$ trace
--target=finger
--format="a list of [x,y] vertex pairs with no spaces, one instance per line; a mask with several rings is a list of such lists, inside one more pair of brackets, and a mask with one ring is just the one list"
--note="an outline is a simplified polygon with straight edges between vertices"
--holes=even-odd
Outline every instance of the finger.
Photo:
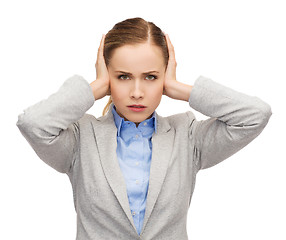
[[102,37],[99,48],[98,49],[97,59],[99,60],[103,55],[104,46],[105,34],[103,34]]
[[166,34],[167,46],[168,46],[169,56],[169,60],[172,61],[176,62],[175,58],[175,54],[174,47],[171,42],[168,34]]
[[102,53],[104,48],[105,34],[102,34],[102,37],[100,45],[100,51],[102,51]]

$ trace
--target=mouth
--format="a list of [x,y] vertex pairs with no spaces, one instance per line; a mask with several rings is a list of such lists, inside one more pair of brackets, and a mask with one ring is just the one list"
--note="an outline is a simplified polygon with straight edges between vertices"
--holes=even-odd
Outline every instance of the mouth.
[[130,105],[126,107],[137,108],[146,108],[146,106],[142,105]]
[[131,111],[136,112],[141,112],[145,110],[146,106],[140,105],[131,105],[127,106]]

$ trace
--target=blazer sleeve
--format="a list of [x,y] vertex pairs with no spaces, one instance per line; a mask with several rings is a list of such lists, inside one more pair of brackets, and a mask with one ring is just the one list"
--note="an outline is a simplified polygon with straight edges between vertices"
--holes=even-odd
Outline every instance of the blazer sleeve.
[[237,152],[249,143],[260,134],[267,124],[272,114],[271,106],[257,97],[244,94],[222,85],[206,77],[200,76],[194,83],[189,99],[189,105],[194,109],[205,115],[211,117],[205,120],[197,121],[193,118],[193,114],[188,112],[191,120],[189,128],[189,137],[193,143],[194,160],[198,170],[212,167]]
[[95,100],[93,94],[92,89],[87,81],[82,77],[78,75],[74,75],[66,80],[56,93],[51,95],[47,98],[27,108],[18,116],[18,120],[16,124],[22,134],[40,158],[41,159],[50,166],[59,172],[66,173],[71,169],[75,155],[78,150],[79,134],[79,126],[78,121],[93,104]]

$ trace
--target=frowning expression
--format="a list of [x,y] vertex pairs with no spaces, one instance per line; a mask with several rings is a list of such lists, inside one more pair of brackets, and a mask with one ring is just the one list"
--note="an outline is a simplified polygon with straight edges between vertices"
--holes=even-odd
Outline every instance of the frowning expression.
[[[134,122],[138,126],[139,123],[151,117],[152,114],[160,103],[163,93],[165,70],[165,66],[162,51],[158,46],[152,45],[148,42],[143,44],[130,45],[126,45],[116,49],[113,54],[108,66],[108,70],[110,78],[110,83],[111,97],[116,109],[117,113],[126,120]],[[133,105],[141,105],[141,108],[129,107]]]

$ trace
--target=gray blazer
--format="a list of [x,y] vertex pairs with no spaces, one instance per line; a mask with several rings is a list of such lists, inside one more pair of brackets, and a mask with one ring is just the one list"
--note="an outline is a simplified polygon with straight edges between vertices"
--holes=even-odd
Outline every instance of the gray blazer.
[[270,106],[259,98],[235,91],[201,75],[194,83],[189,100],[190,107],[211,118],[204,120],[198,121],[191,111],[164,117],[157,114],[158,133],[152,135],[152,156],[146,209],[143,227],[140,236],[137,234],[129,206],[124,177],[121,172],[116,155],[117,140],[116,136],[117,131],[111,110],[106,115],[97,118],[85,112],[94,105],[94,97],[89,83],[82,77],[78,75],[74,75],[66,80],[57,92],[34,105],[27,108],[18,117],[17,126],[36,153],[42,160],[57,171],[67,174],[72,185],[74,204],[77,215],[77,240],[96,240],[111,239],[133,240],[137,239],[152,240],[188,240],[186,226],[187,214],[195,184],[196,175],[199,170],[211,167],[229,157],[244,147],[260,134],[266,125],[272,113]]

